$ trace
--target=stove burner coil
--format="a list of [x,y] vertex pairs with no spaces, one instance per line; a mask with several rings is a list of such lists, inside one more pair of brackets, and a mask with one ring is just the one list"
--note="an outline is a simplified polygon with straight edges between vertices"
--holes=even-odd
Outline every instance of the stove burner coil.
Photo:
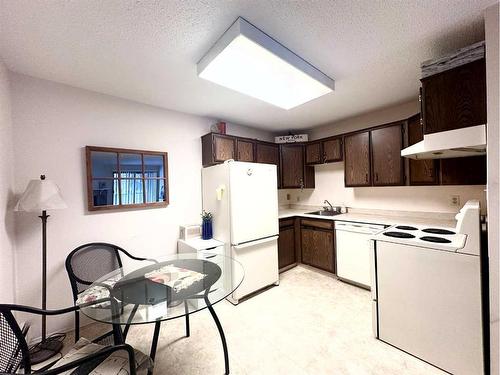
[[456,233],[454,232],[449,230],[436,228],[428,228],[421,230],[426,233],[444,235],[452,235]]
[[411,226],[399,225],[401,226],[396,226],[396,229],[411,231],[419,230],[416,228]]
[[424,241],[438,243],[451,243],[451,241],[445,238],[432,236],[424,236],[420,238],[420,239]]
[[391,237],[400,238],[405,238],[409,239],[411,238],[415,238],[415,236],[411,234],[403,232],[400,232],[391,231],[383,233],[383,235]]

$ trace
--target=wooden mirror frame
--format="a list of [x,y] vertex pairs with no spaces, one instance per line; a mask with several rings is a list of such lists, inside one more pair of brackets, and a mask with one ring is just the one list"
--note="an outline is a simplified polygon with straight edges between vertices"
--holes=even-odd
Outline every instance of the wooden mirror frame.
[[[91,146],[85,146],[86,156],[87,190],[88,211],[114,210],[125,209],[167,207],[169,203],[169,188],[168,165],[168,153],[148,150],[140,150]],[[121,204],[121,189],[120,154],[137,154],[141,156],[142,177],[143,185],[143,203],[125,204]],[[119,196],[120,202],[116,205],[94,205],[93,184],[93,180],[118,180]],[[117,169],[118,177],[93,177],[92,168],[92,160],[91,156],[92,152],[105,152],[117,154]],[[144,155],[158,155],[163,157],[164,176],[155,178],[146,178],[144,175]],[[165,201],[157,202],[146,203],[146,186],[145,181],[150,179],[163,180],[164,182]]]

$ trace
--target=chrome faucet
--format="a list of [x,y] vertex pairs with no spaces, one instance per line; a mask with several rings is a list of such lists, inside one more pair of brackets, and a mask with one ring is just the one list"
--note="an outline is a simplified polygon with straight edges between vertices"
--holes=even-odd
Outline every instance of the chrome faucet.
[[332,205],[328,200],[324,200],[324,204],[328,204],[328,206],[324,206],[323,208],[327,211],[332,211],[333,213],[334,209]]

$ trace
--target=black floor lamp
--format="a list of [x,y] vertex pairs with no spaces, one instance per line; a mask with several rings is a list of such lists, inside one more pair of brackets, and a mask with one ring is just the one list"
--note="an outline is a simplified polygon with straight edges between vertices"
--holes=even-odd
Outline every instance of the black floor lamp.
[[[42,222],[42,309],[46,309],[47,291],[47,234],[46,230],[48,214],[47,216],[47,210],[63,209],[68,207],[61,196],[60,191],[56,184],[50,180],[46,180],[44,175],[41,175],[39,180],[31,180],[28,185],[25,191],[19,200],[15,208],[16,211],[33,212],[41,213],[40,218]],[[62,346],[62,342],[55,340],[47,340],[46,331],[46,316],[42,314],[42,335],[41,342],[37,345],[36,350],[30,351],[30,359],[32,364],[43,362],[58,352]]]

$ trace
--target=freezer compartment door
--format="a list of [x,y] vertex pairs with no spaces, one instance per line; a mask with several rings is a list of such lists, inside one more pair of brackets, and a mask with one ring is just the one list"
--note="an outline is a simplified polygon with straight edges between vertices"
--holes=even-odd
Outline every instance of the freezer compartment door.
[[278,214],[278,195],[277,190],[276,165],[236,162],[230,164],[230,178],[231,192],[230,196],[231,218],[231,243],[235,245],[246,242],[275,235],[279,233]]
[[[277,244],[278,235],[272,237],[255,241],[236,246],[232,246],[231,250],[233,258],[242,264],[244,271],[244,278],[242,283],[238,289],[232,295],[232,299],[237,301],[245,296],[265,287],[269,285],[279,282]],[[233,273],[233,280],[240,280],[240,275]]]

